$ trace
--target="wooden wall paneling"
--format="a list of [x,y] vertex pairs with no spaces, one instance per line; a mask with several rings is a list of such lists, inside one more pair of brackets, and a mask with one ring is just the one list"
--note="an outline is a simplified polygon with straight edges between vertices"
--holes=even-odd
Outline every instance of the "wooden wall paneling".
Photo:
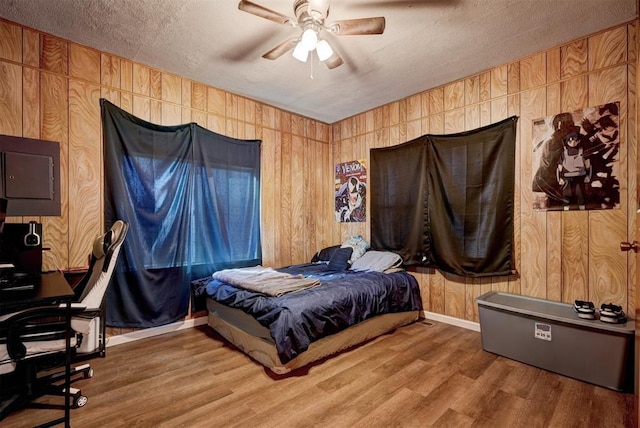
[[235,138],[240,138],[240,132],[238,128],[239,126],[239,122],[235,119],[227,118],[225,121],[225,126],[224,128],[225,130],[223,134],[230,137]]
[[596,212],[590,212],[589,219],[589,299],[598,305],[612,302],[627,307],[627,254],[620,251],[619,244],[627,238],[626,214],[619,210],[603,210]]
[[480,122],[480,126],[484,126],[488,125],[492,123],[491,119],[491,115],[492,103],[490,102],[482,102],[479,106],[479,111],[480,119],[479,117]]
[[132,92],[133,88],[133,65],[132,61],[125,59],[120,59],[120,87],[123,91]]
[[481,127],[480,116],[480,104],[476,104],[471,106],[464,109],[465,118],[464,119],[465,127],[464,125],[464,130],[472,130]]
[[69,80],[69,161],[68,172],[69,194],[69,209],[68,213],[69,225],[69,267],[81,267],[88,266],[88,256],[91,252],[93,241],[97,235],[103,231],[104,222],[103,217],[102,196],[103,192],[102,183],[101,121],[99,100],[100,96],[100,85],[73,80]]
[[[522,201],[521,197],[523,189],[526,189],[521,181],[516,179],[514,184],[515,188],[514,193],[514,246],[515,244],[514,254],[516,266],[521,265],[521,232],[520,234],[521,221],[520,217]],[[515,177],[522,177],[522,167],[523,169],[521,152],[524,150],[523,147],[524,141],[522,135],[522,124],[519,119],[516,125],[516,131],[515,142],[516,146],[515,155],[515,166],[514,164]],[[508,103],[508,115],[521,118],[521,94],[514,94],[507,97]],[[506,278],[510,293],[520,294],[521,290],[521,281],[519,276],[510,276]]]
[[465,278],[445,273],[443,274],[444,280],[444,285],[445,315],[446,315],[461,319],[465,319],[465,305],[466,301],[465,296],[465,290],[467,286]]
[[413,120],[406,123],[406,141],[410,141],[423,135],[422,130],[422,122],[419,118],[418,120]]
[[252,100],[248,99],[246,99],[245,104],[245,121],[251,124],[256,125],[256,117],[257,111],[256,102]]
[[494,99],[502,97],[507,95],[508,91],[508,65],[502,65],[491,70],[490,91],[490,99]]
[[507,94],[513,94],[518,92],[521,90],[520,85],[520,62],[519,61],[508,64],[507,69]]
[[220,134],[225,134],[226,122],[224,116],[215,115],[211,114],[207,114],[207,129]]
[[101,89],[101,98],[103,98],[107,100],[117,106],[121,106],[121,93],[120,91],[116,89],[112,89],[108,87],[102,86]]
[[[190,121],[196,123],[202,127],[207,128],[207,116],[206,112],[199,110],[191,109],[191,116]],[[249,127],[253,127],[253,125],[245,124],[245,128],[244,132],[245,138],[249,139],[253,139],[253,135],[255,135],[255,129],[252,133],[249,129]]]
[[22,61],[24,65],[28,65],[34,67],[39,67],[40,36],[41,35],[37,32],[23,27],[23,44]]
[[[192,117],[191,115],[192,111],[190,108],[186,107],[181,107],[181,123],[185,124],[193,122],[192,121]],[[238,135],[242,135],[242,137],[240,138],[244,138],[243,133]],[[244,129],[244,127],[242,127],[242,132]]]
[[305,224],[304,199],[305,189],[304,158],[304,146],[306,143],[306,139],[298,136],[293,136],[291,147],[291,176],[290,180],[291,184],[291,241],[292,245],[291,252],[291,259],[293,263],[303,263],[305,255],[304,250]]
[[507,97],[500,97],[491,101],[491,123],[495,123],[499,121],[508,117],[508,110]]
[[588,70],[593,71],[612,66],[623,64],[627,61],[627,30],[626,26],[620,26],[615,28],[592,36],[588,38]]
[[52,36],[43,33],[40,57],[40,67],[44,70],[63,75],[68,75],[68,46],[67,42]]
[[450,134],[462,132],[465,130],[465,108],[459,108],[454,110],[449,111],[445,111],[444,116],[444,134]]
[[238,121],[238,109],[237,96],[232,94],[226,93],[225,96],[225,115],[228,120]]
[[474,105],[480,102],[480,75],[476,75],[471,77],[464,80],[464,105],[468,106],[473,104]]
[[629,207],[627,195],[628,190],[627,183],[628,174],[627,167],[628,140],[626,135],[628,110],[627,93],[627,67],[623,65],[593,73],[589,75],[589,89],[588,93],[589,105],[599,105],[611,101],[620,100],[620,146],[618,176],[620,183],[620,209],[591,211],[589,217],[589,249],[590,253],[589,268],[589,274],[590,296],[598,302],[612,301],[625,307],[628,305],[627,284],[627,254],[619,250],[619,243],[628,239],[628,209],[632,214],[635,207]]
[[102,53],[100,61],[101,63],[100,74],[101,72],[101,79],[100,81],[103,86],[103,90],[105,89],[104,86],[115,88],[121,88],[121,62],[120,58],[108,54]]
[[588,300],[589,268],[589,253],[591,252],[589,240],[589,227],[588,220],[591,214],[584,212],[569,211],[563,213],[561,243],[562,241],[561,257],[562,269],[562,281],[561,300],[565,302],[572,302],[577,299],[582,300]]
[[492,71],[485,71],[479,75],[479,83],[478,81],[479,89],[479,97],[478,101],[481,102],[489,101],[491,99]]
[[481,278],[467,278],[466,283],[464,287],[465,298],[464,307],[464,319],[466,320],[478,322],[478,311],[476,305],[475,298],[481,295]]
[[261,168],[262,214],[262,235],[263,265],[268,266],[274,266],[276,263],[276,238],[272,225],[278,220],[276,216],[276,204],[280,195],[274,194],[276,176],[275,165],[276,161],[275,156],[276,149],[275,132],[272,130],[264,130],[261,134]]
[[561,77],[561,52],[560,48],[555,48],[546,52],[546,82],[551,83],[559,81]]
[[149,74],[150,72],[150,94],[151,98],[159,100],[162,99],[163,91],[162,84],[163,86],[163,74],[160,70],[154,69],[150,69]]
[[434,269],[420,266],[408,269],[416,278],[418,282],[420,290],[422,305],[424,311],[431,311],[431,298],[430,283],[431,279],[434,275]]
[[458,109],[465,106],[465,80],[458,80],[444,86],[444,111]]
[[[180,105],[172,104],[173,103],[161,102],[162,116],[162,120],[161,124],[166,126],[177,125],[182,124],[182,109]],[[227,135],[234,136],[236,135],[229,135],[233,133],[231,132]],[[226,132],[222,132],[223,135]]]
[[133,95],[133,105],[132,114],[135,116],[147,121],[151,121],[151,103],[149,98],[136,95]]
[[547,278],[546,267],[546,213],[533,211],[531,184],[534,174],[532,162],[532,121],[546,115],[546,91],[544,87],[523,92],[520,98],[521,102],[521,112],[519,131],[522,148],[519,152],[519,170],[520,218],[521,262],[519,267],[520,275],[520,289],[522,294],[535,297],[546,298],[546,285],[543,281]]
[[[187,79],[181,79],[181,105],[186,108],[190,108],[192,103],[191,98],[192,100],[192,82]],[[244,117],[244,110],[243,115]]]
[[[302,247],[301,262],[309,262],[316,250],[314,227],[314,217],[312,211],[315,207],[310,197],[313,193],[313,170],[315,138],[310,137],[305,140],[303,147],[303,164],[302,168],[303,180],[301,184],[303,189],[301,189],[304,195],[302,199],[303,211],[303,239],[299,242]],[[310,119],[309,124],[313,131],[315,136],[315,126]],[[292,183],[295,187],[297,189],[296,183]]]
[[[133,114],[133,94],[128,92],[120,92],[120,102],[119,107],[125,111]],[[155,117],[160,117],[162,113],[158,113]],[[150,112],[150,117],[149,120],[152,121],[151,114]],[[150,106],[150,111],[151,111],[151,104]]]
[[[563,298],[563,282],[562,239],[562,212],[550,211],[547,214],[547,276],[546,280],[547,286],[547,298],[551,300],[570,302]],[[546,116],[557,114],[561,112],[561,94],[559,82],[546,86]],[[558,81],[560,73],[559,65],[560,48],[550,51],[554,54],[547,53],[547,76],[553,76],[551,80]],[[549,66],[550,61],[556,63],[548,58],[557,58],[558,69]]]
[[69,76],[79,78],[94,83],[100,83],[101,79],[101,60],[100,53],[97,51],[83,46],[71,43],[69,45]]
[[41,80],[41,139],[56,141],[60,144],[61,196],[61,217],[42,217],[43,229],[43,246],[52,250],[43,252],[43,270],[52,270],[68,267],[69,255],[69,171],[68,122],[68,80],[64,77],[43,71],[40,76]]
[[[627,153],[626,157],[627,163],[628,199],[627,210],[628,216],[627,237],[627,241],[637,239],[636,232],[638,228],[637,220],[637,216],[633,211],[639,206],[638,193],[638,182],[637,177],[638,165],[637,161],[638,153],[637,137],[638,133],[637,111],[638,107],[637,78],[637,67],[634,56],[634,62],[628,63],[628,108],[626,132],[627,134]],[[638,273],[637,257],[630,252],[627,257],[628,283],[628,305],[626,313],[631,314],[635,313],[636,309],[636,298],[637,288],[635,279]]]
[[[331,166],[330,149],[329,139],[323,139],[315,142],[315,146],[313,162],[313,177],[314,189],[312,199],[310,200],[312,208],[311,213],[314,218],[315,230],[315,244],[312,250],[313,255],[317,251],[327,246],[334,245],[331,239],[331,234],[327,233],[330,229],[330,224],[333,219],[334,199],[334,193],[332,189],[333,181],[331,178],[333,170]],[[329,135],[327,127],[325,129],[325,136]]]
[[276,237],[276,242],[279,243],[275,262],[277,266],[284,266],[292,264],[291,257],[291,246],[289,241],[282,235],[289,232],[287,225],[291,223],[283,223],[283,219],[287,219],[291,222],[291,217],[285,204],[285,197],[291,202],[291,184],[289,182],[291,175],[291,170],[286,167],[283,160],[283,153],[287,152],[290,157],[291,151],[291,134],[286,134],[279,131],[274,131],[274,144],[273,151],[275,183],[272,196],[276,202],[274,205],[273,222],[273,232]]
[[132,90],[135,94],[142,95],[147,97],[151,96],[151,73],[149,67],[136,63],[132,63]]
[[22,66],[14,64],[4,61],[0,61],[0,133],[7,135],[18,136],[22,136],[22,131],[23,127],[22,120],[22,91],[23,83]]
[[[163,124],[163,119],[162,115],[163,111],[163,106],[161,101],[152,98],[150,101],[150,122],[161,125]],[[224,128],[224,121],[221,126],[217,132],[223,133]],[[131,99],[132,94],[126,94],[128,99]],[[124,101],[124,95],[123,98]]]
[[[418,120],[422,117],[422,103],[420,94],[416,94],[411,96],[406,99],[406,121],[408,122]],[[373,130],[371,126],[370,128],[365,128],[365,132],[370,132]],[[372,115],[367,114],[366,116],[367,120],[369,117],[373,118]]]
[[430,115],[435,115],[444,111],[444,87],[439,87],[441,88],[436,88],[428,91],[429,97],[429,109]]
[[22,127],[22,136],[36,139],[40,138],[40,85],[39,70],[30,68],[23,67],[22,72]]
[[561,238],[563,236],[562,227],[562,213],[555,211],[550,211],[546,213],[546,240],[547,244],[546,269],[546,299],[557,301],[572,302],[576,299],[567,299],[563,297],[564,284],[563,279],[563,259],[562,246],[563,242]]
[[546,54],[543,52],[527,57],[520,61],[520,86],[523,91],[541,86],[546,83],[547,66],[546,65]]
[[587,61],[588,53],[588,46],[587,39],[580,39],[561,47],[561,78],[564,79],[582,75],[588,71],[588,65]]
[[214,88],[207,86],[207,112],[216,114],[219,116],[224,116],[225,106],[225,94],[222,90]]
[[22,49],[23,44],[22,41],[22,29],[20,26],[5,22],[0,21],[0,59],[4,59],[12,62],[21,63],[23,58]]
[[160,89],[161,93],[161,99],[164,101],[177,104],[182,104],[182,80],[179,76],[167,73],[161,73],[161,85]]
[[429,117],[429,134],[445,134],[445,115],[441,113],[440,114],[436,114]]
[[429,295],[430,311],[435,313],[442,314],[446,314],[445,299],[445,276],[438,270],[432,269],[429,276]]
[[207,109],[207,87],[203,84],[197,82],[193,82],[191,89],[191,107],[194,109],[201,110],[203,111]]

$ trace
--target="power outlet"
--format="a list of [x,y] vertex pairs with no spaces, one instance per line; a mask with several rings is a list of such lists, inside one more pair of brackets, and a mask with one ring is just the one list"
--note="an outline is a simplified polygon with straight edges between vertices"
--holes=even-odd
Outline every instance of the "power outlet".
[[551,325],[547,324],[541,323],[536,322],[535,325],[534,336],[535,338],[547,341],[552,341],[552,330]]

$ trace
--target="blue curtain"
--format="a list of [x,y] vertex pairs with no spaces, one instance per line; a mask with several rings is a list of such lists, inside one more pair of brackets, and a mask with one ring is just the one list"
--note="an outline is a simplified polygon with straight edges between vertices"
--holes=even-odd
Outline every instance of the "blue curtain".
[[122,249],[117,271],[107,293],[107,326],[145,328],[171,323],[185,316],[188,310],[191,280],[205,276],[221,269],[261,264],[260,215],[260,141],[233,139],[207,130],[194,123],[175,126],[160,126],[141,120],[101,98],[104,145],[105,177],[105,220],[107,228],[119,218],[130,223],[129,233]]

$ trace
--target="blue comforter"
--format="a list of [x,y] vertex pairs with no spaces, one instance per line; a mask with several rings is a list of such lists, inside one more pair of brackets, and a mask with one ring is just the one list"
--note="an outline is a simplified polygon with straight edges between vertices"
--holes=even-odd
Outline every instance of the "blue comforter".
[[323,337],[342,331],[348,327],[380,314],[420,310],[422,307],[418,284],[415,278],[405,271],[388,274],[370,271],[358,272],[350,270],[338,272],[329,271],[326,264],[303,264],[277,270],[293,274],[299,274],[320,279],[322,285],[314,288],[290,293],[277,297],[271,297],[245,290],[211,278],[200,282],[200,287],[214,300],[229,307],[241,309],[255,318],[260,324],[269,329],[276,346],[280,360],[285,364],[307,349],[310,343]]

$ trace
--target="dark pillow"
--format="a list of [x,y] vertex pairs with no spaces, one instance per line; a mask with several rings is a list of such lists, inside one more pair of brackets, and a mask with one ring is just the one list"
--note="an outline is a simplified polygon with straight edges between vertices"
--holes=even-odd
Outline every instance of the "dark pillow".
[[354,248],[348,247],[345,248],[339,248],[334,251],[329,261],[328,266],[328,270],[335,271],[343,271],[349,269],[349,262]]
[[336,245],[334,246],[326,247],[314,255],[311,261],[313,263],[324,261],[324,262],[328,262],[335,251],[340,248],[340,245]]

